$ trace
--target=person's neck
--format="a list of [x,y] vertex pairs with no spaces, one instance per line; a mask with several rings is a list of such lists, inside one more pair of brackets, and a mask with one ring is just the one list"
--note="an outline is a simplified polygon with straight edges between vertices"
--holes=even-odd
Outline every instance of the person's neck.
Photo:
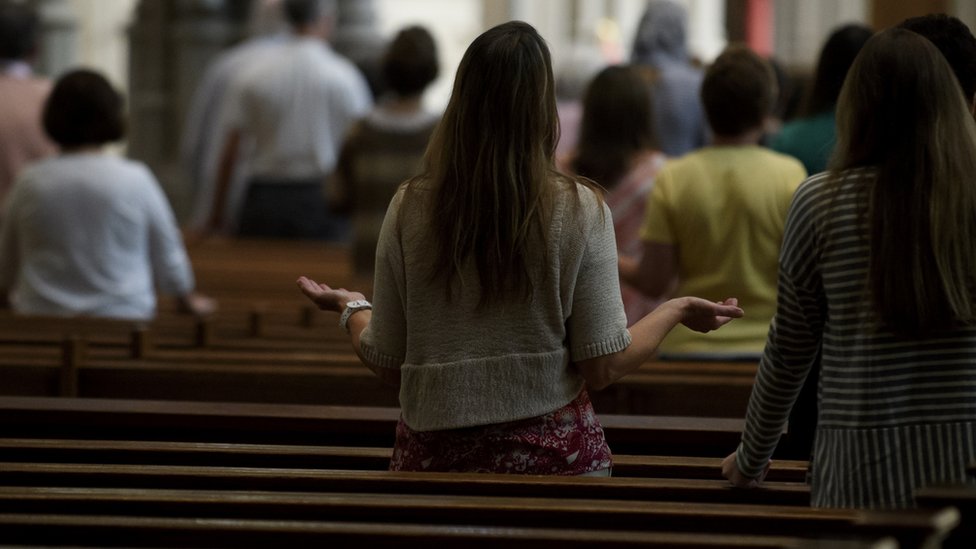
[[715,134],[712,139],[712,146],[737,146],[758,145],[763,135],[763,130],[760,126],[737,135],[723,135]]
[[389,112],[397,114],[409,114],[416,113],[422,110],[422,96],[419,95],[406,97],[393,95],[384,103],[383,108]]
[[86,145],[66,146],[61,148],[61,153],[65,155],[87,154],[98,153],[102,152],[104,146],[95,144],[84,144]]
[[329,33],[325,24],[319,22],[293,27],[293,34],[297,37],[303,39],[317,39],[327,43],[328,41]]

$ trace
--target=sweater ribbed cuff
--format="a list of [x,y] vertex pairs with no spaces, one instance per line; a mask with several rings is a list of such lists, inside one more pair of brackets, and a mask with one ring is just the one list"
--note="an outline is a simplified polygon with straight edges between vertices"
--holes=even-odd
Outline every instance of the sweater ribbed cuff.
[[361,351],[364,358],[372,365],[385,368],[395,369],[399,369],[405,359],[384,354],[364,342],[361,342]]
[[580,361],[611,354],[624,350],[631,344],[632,339],[629,331],[625,329],[620,333],[612,337],[600,341],[573,347],[571,353],[573,362]]

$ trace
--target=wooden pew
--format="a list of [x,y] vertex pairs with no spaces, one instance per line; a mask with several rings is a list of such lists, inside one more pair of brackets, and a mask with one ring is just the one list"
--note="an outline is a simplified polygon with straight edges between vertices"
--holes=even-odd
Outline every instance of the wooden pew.
[[[0,509],[6,514],[82,515],[251,520],[311,520],[390,522],[405,524],[437,524],[556,528],[571,524],[575,528],[604,531],[625,529],[638,531],[699,532],[752,535],[758,532],[771,536],[879,538],[889,536],[896,538],[901,547],[927,547],[938,543],[960,520],[955,510],[898,512],[868,512],[788,506],[702,503],[530,496],[519,497],[475,494],[405,494],[397,491],[370,493],[353,492],[275,492],[244,490],[180,490],[156,488],[126,488],[4,487],[0,489]],[[551,479],[532,477],[519,484],[525,492],[533,495],[536,482]],[[577,486],[611,484],[608,479],[572,479]],[[496,475],[458,475],[463,476],[492,477]]]
[[[396,391],[371,378],[344,341],[324,347],[306,346],[297,339],[274,339],[243,336],[233,340],[210,340],[200,347],[189,329],[164,335],[149,335],[128,323],[57,319],[48,324],[45,319],[34,318],[20,328],[26,341],[0,345],[0,393],[10,395],[206,400],[261,402],[344,404],[359,403],[376,406],[396,406]],[[755,365],[734,363],[650,363],[610,388],[590,395],[599,413],[725,417],[743,417],[753,379]],[[8,331],[10,319],[0,318],[0,334],[15,341],[22,337]],[[74,330],[84,336],[64,340],[64,333]],[[146,341],[166,340],[166,346],[154,347]]]
[[245,490],[275,492],[291,492],[394,493],[404,495],[478,494],[483,496],[572,498],[617,500],[755,504],[810,507],[810,487],[801,483],[768,482],[763,488],[755,490],[736,490],[723,480],[642,478],[613,477],[600,479],[548,476],[431,473],[321,469],[289,469],[260,467],[183,466],[0,462],[0,487],[121,488],[195,490]]
[[[390,448],[332,446],[270,445],[198,442],[42,439],[0,439],[0,461],[6,462],[132,465],[160,465],[326,469],[387,470],[392,452]],[[685,456],[648,456],[615,454],[613,473],[614,477],[640,477],[720,480],[720,458]],[[805,482],[808,463],[803,461],[775,460],[767,477],[770,482]]]
[[852,549],[897,549],[898,543],[891,538],[861,541],[824,539],[819,542],[795,537],[672,532],[592,531],[561,527],[557,528],[415,524],[360,522],[178,518],[145,517],[0,514],[0,531],[9,542],[25,545],[66,545],[77,547],[83,542],[98,545],[208,547],[287,547],[324,545],[380,547],[414,547],[433,544],[471,548],[495,548],[502,545],[551,549],[578,548],[642,548],[793,549],[820,547]]
[[[63,398],[0,397],[0,438],[42,438],[197,441],[246,443],[368,446],[391,448],[399,410],[391,408],[235,403],[224,403]],[[636,416],[604,414],[600,419],[612,451],[623,454],[668,455],[724,457],[738,445],[743,419]]]
[[[343,405],[398,406],[398,390],[381,382],[350,353],[333,355],[330,361],[317,364],[294,364],[283,355],[279,360],[254,353],[241,363],[230,363],[238,353],[208,351],[201,353],[180,350],[160,352],[151,358],[135,359],[113,356],[74,358],[62,363],[62,357],[8,358],[0,362],[1,391],[8,395],[52,396],[57,395],[99,398],[161,399]],[[693,373],[682,375],[638,372],[599,392],[590,393],[595,409],[600,413],[655,415],[665,414],[713,417],[743,417],[752,383],[751,379],[704,376]]]

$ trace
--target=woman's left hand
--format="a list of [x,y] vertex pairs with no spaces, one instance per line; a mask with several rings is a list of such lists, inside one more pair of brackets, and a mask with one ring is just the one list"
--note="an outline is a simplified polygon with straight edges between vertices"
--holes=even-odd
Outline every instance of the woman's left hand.
[[698,332],[705,333],[719,328],[736,318],[742,317],[744,313],[739,306],[736,298],[729,298],[723,301],[715,303],[695,297],[684,297],[671,300],[677,303],[681,311],[681,323],[690,329]]
[[362,293],[349,291],[343,288],[334,289],[324,283],[320,284],[302,275],[297,281],[297,283],[303,294],[311,300],[319,309],[329,311],[340,313],[345,309],[347,302],[366,299]]

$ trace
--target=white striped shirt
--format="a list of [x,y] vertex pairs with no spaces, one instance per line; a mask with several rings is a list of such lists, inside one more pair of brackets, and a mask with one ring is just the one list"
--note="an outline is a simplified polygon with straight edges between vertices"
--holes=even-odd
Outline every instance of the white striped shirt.
[[819,420],[812,466],[812,502],[817,507],[911,507],[915,488],[938,482],[965,482],[965,467],[976,455],[976,327],[959,328],[916,339],[898,336],[880,326],[872,311],[868,283],[869,254],[867,204],[873,173],[867,169],[847,172],[840,182],[831,182],[829,172],[811,177],[797,190],[788,216],[780,262],[777,312],[772,324],[747,413],[747,423],[737,455],[738,468],[748,476],[757,476],[773,452],[794,401],[811,366],[822,347]]

